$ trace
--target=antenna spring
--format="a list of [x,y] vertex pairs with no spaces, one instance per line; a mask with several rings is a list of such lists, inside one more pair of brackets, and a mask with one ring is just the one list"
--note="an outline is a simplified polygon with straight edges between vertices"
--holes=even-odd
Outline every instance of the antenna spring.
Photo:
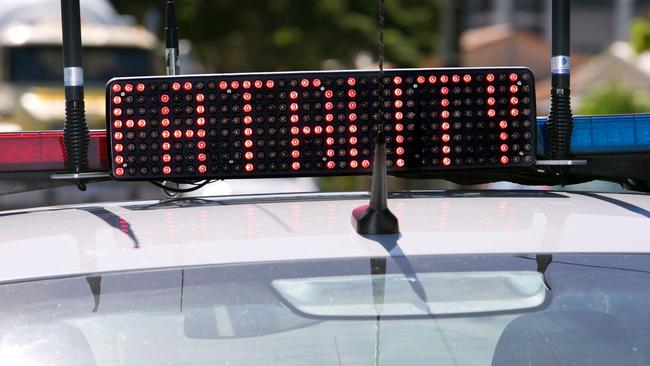
[[85,122],[84,100],[70,100],[66,102],[65,114],[66,116],[64,128],[64,143],[68,164],[68,169],[74,173],[78,173],[86,171],[88,167],[87,151],[89,142],[89,133],[87,125]]
[[548,144],[552,159],[566,159],[570,154],[570,141],[573,127],[572,118],[572,114],[570,102],[570,93],[568,88],[553,88],[551,92],[551,107],[548,119],[548,131],[549,140]]

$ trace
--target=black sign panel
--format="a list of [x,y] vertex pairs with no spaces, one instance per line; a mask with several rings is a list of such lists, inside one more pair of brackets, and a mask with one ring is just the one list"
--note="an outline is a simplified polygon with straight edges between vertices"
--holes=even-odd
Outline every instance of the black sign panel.
[[535,103],[533,74],[526,68],[493,68],[489,69],[421,69],[387,70],[380,81],[377,71],[298,72],[282,73],[194,75],[112,79],[107,86],[107,121],[112,176],[119,180],[191,180],[232,178],[340,175],[369,173],[372,165],[373,135],[383,119],[387,146],[388,171],[410,173],[455,170],[511,168],[532,166],[535,161]]

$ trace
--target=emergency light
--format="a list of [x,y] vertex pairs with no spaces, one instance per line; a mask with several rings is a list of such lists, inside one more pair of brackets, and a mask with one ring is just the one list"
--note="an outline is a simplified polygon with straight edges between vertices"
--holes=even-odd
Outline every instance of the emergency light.
[[[390,175],[419,178],[444,178],[460,184],[475,184],[506,180],[524,184],[549,185],[578,183],[598,179],[614,181],[632,189],[650,192],[650,115],[597,116],[573,117],[570,110],[569,4],[567,0],[553,0],[552,104],[550,117],[536,119],[534,79],[526,67],[383,70],[383,2],[380,2],[380,70],[353,71],[183,75],[112,79],[106,86],[106,130],[87,133],[83,109],[83,77],[78,0],[65,0],[62,7],[67,118],[64,131],[0,133],[0,172],[4,172],[0,194],[59,185],[66,181],[84,189],[84,183],[109,179],[186,183],[216,179],[367,174],[374,168],[372,209],[383,214],[386,208],[386,166]],[[173,15],[173,1],[167,1],[166,35],[169,73],[177,71],[177,29]],[[397,233],[397,225],[388,230],[363,223],[367,210],[353,215],[358,227],[380,228],[367,232]],[[50,177],[49,183],[42,182],[45,173]],[[21,184],[32,179],[40,184]]]
[[112,79],[107,86],[107,126],[111,175],[117,180],[198,179],[323,175],[369,173],[373,159],[373,136],[379,123],[383,118],[389,171],[422,172],[455,169],[472,169],[529,167],[535,163],[535,109],[534,80],[530,70],[523,68],[501,68],[497,69],[424,69],[386,70],[382,80],[372,71],[197,75]]
[[[64,147],[63,131],[28,131],[22,132],[0,133],[0,173],[18,172],[63,171],[66,167],[66,155]],[[92,172],[99,172],[106,171],[108,167],[106,131],[100,130],[94,130],[89,133],[88,167]]]
[[[573,130],[571,140],[571,153],[584,155],[601,154],[610,154],[634,152],[645,152],[650,151],[650,114],[631,114],[629,115],[577,116],[573,118]],[[548,141],[547,118],[543,117],[537,119],[539,142],[538,146],[543,148]],[[540,149],[538,155],[546,155],[546,150]]]
[[[650,114],[631,114],[630,115],[574,116],[574,126],[571,143],[571,152],[584,158],[599,154],[643,153],[650,151]],[[0,133],[0,172],[60,171],[65,169],[65,152],[63,148],[63,133],[59,131],[29,131],[23,132]],[[91,130],[88,157],[90,171],[97,172],[108,171],[108,144],[105,130]],[[546,141],[548,140],[547,117],[536,118],[537,132],[536,154],[538,159],[547,157]]]

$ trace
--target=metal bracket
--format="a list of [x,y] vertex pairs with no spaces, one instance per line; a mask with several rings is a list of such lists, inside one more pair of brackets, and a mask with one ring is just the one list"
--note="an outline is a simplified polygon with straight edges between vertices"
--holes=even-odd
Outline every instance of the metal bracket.
[[587,160],[537,160],[536,165],[539,166],[582,166],[587,165]]
[[106,171],[104,172],[96,172],[74,173],[63,173],[53,174],[49,177],[53,180],[84,180],[97,179],[110,178],[110,173]]

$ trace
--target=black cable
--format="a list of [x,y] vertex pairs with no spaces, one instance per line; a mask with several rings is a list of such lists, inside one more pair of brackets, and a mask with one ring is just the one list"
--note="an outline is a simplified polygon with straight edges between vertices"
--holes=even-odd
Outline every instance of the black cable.
[[214,181],[212,180],[206,180],[199,183],[189,183],[194,185],[193,187],[187,188],[176,188],[170,187],[157,181],[150,181],[152,184],[164,190],[175,193],[188,193],[199,189],[212,182]]

